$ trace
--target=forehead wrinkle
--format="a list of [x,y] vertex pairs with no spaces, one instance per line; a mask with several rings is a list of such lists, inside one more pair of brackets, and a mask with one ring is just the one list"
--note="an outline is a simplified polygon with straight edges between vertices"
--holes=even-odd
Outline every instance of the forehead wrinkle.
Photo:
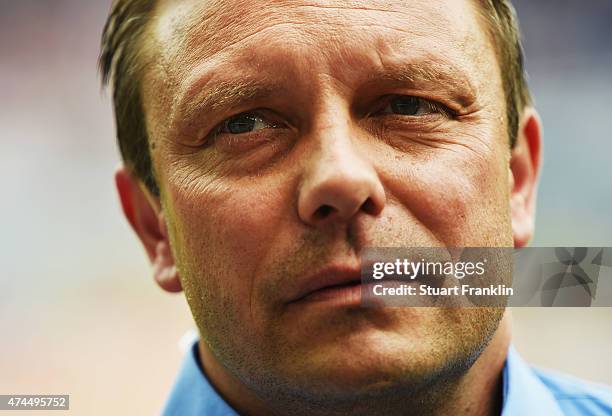
[[[233,2],[212,0],[207,2],[197,1],[197,12],[192,12],[190,7],[173,6],[174,16],[165,23],[171,27],[164,32],[168,37],[159,43],[164,43],[165,57],[163,65],[169,73],[166,78],[173,78],[177,94],[172,94],[173,108],[180,108],[181,88],[185,84],[185,75],[190,73],[200,62],[214,60],[227,52],[215,53],[215,49],[226,47],[227,43],[220,47],[221,33],[212,33],[213,39],[207,36],[214,27],[223,32],[243,17],[252,23],[243,25],[255,29],[253,33],[245,28],[230,31],[243,40],[255,34],[265,33],[270,28],[269,23],[274,23],[272,27],[282,28],[287,35],[281,39],[269,38],[274,41],[308,43],[316,41],[321,28],[316,26],[332,24],[346,26],[346,22],[337,20],[338,15],[332,11],[333,16],[328,13],[306,13],[304,9],[296,6],[303,6],[307,9],[314,7],[333,10],[346,8],[319,4],[313,2],[292,6],[291,13],[281,16],[276,13],[266,13],[270,16],[267,22],[255,18],[255,13],[242,17],[241,6],[234,9],[236,17],[232,18],[232,13],[228,13],[228,4]],[[449,75],[451,71],[444,71],[444,66],[453,63],[453,59],[445,59],[444,54],[463,59],[461,55],[455,54],[453,48],[463,50],[460,46],[472,44],[469,38],[476,35],[468,29],[474,26],[460,24],[460,31],[464,36],[453,36],[450,40],[453,44],[450,50],[441,50],[436,55],[434,49],[438,49],[434,38],[449,37],[443,33],[430,33],[426,28],[432,26],[426,23],[432,18],[431,14],[439,14],[435,10],[409,17],[413,20],[421,23],[405,28],[392,24],[385,28],[392,31],[400,31],[406,34],[406,42],[402,49],[413,48],[411,53],[402,52],[402,59],[414,61],[426,52],[423,48],[422,41],[430,42],[431,57],[427,57],[427,65],[414,65],[396,74],[381,74],[386,78],[396,77],[413,82],[419,79],[438,82],[442,80],[453,81]],[[249,97],[246,88],[230,88],[226,86],[223,90],[219,89],[210,100],[206,100],[206,94],[184,107],[187,112],[214,106],[211,102],[216,95],[219,103],[229,103],[232,97]],[[335,30],[325,36],[338,39],[336,47],[321,51],[327,58],[327,66],[335,67],[334,61],[343,61],[342,56],[346,51],[348,60],[354,59],[353,53],[340,43],[346,36]],[[256,58],[255,49],[243,48],[236,51],[244,58]],[[285,29],[282,25],[314,25],[313,29],[306,27],[294,32]],[[463,71],[464,78],[455,76],[455,85],[470,83],[468,72]],[[392,55],[384,58],[398,59],[396,45],[404,42],[400,41],[394,45],[386,45]],[[366,40],[367,31],[357,31],[352,38]],[[304,14],[305,20],[300,22],[292,22],[292,16]],[[378,20],[372,20],[369,16],[367,20],[360,20],[359,24],[377,24]],[[282,1],[271,1],[279,9],[287,3]],[[377,46],[372,48],[374,54],[383,55]],[[350,2],[358,6],[364,2]],[[357,29],[352,25],[347,25],[349,29]],[[439,65],[432,65],[438,60]],[[481,54],[475,57],[482,59]],[[332,68],[321,68],[325,71]],[[365,6],[360,10],[368,10]],[[382,11],[390,11],[382,7]],[[259,10],[267,9],[261,6]],[[402,10],[396,13],[406,13]],[[461,52],[465,56],[467,51]],[[198,105],[201,100],[204,104]],[[255,61],[251,59],[246,63]],[[388,38],[383,41],[388,43]],[[252,44],[253,40],[246,43]],[[214,107],[219,109],[219,104]],[[299,49],[291,48],[295,51]]]
[[[424,9],[417,4],[412,5],[411,9],[423,10],[421,14],[398,9],[403,3],[376,1],[346,1],[340,2],[326,1],[302,3],[298,1],[268,0],[260,3],[259,7],[254,7],[252,1],[240,0],[230,1],[224,0],[192,1],[191,8],[178,6],[176,2],[167,0],[165,10],[166,14],[174,16],[166,19],[166,25],[170,31],[174,32],[172,37],[181,42],[176,42],[175,58],[179,53],[183,59],[185,51],[193,51],[205,56],[210,56],[221,50],[245,40],[252,36],[275,26],[293,25],[298,26],[307,26],[303,32],[312,34],[316,27],[325,29],[325,38],[337,36],[336,30],[329,30],[329,25],[340,29],[352,27],[356,25],[371,26],[384,22],[392,27],[388,14],[405,15],[412,20],[419,20],[420,24],[409,24],[412,32],[419,26],[425,28],[434,24],[433,17],[444,19],[444,26],[449,24],[447,17],[433,9]],[[291,33],[283,27],[284,36]],[[350,26],[346,22],[347,16],[351,18]],[[399,22],[394,19],[396,27]],[[403,27],[404,22],[397,27]]]
[[[252,3],[247,1],[208,0],[210,1],[199,1],[191,7],[185,5],[181,8],[172,1],[166,2],[167,6],[160,9],[158,13],[165,15],[158,26],[157,36],[164,42],[174,47],[167,51],[168,61],[180,61],[186,64],[193,63],[203,57],[209,58],[264,31],[276,27],[307,25],[302,19],[292,19],[289,13],[283,14],[281,19],[278,13],[270,13],[265,7],[253,8]],[[238,7],[229,7],[231,3],[239,3]],[[244,3],[248,7],[240,7],[240,3]]]
[[[449,25],[448,17],[436,10],[441,7],[429,9],[417,3],[411,6],[412,13],[402,9],[398,10],[400,3],[376,1],[345,1],[340,3],[332,1],[311,1],[305,4],[298,1],[268,0],[255,9],[250,1],[230,1],[224,0],[192,1],[181,7],[175,0],[163,2],[166,6],[166,25],[165,36],[169,42],[174,44],[173,52],[169,55],[186,64],[203,57],[210,57],[219,51],[247,40],[251,36],[265,32],[276,27],[284,38],[291,35],[299,35],[301,42],[308,41],[316,43],[317,39],[308,39],[316,35],[323,35],[325,39],[342,37],[342,30],[329,30],[329,25],[342,29],[356,29],[355,25],[360,26],[373,26],[386,20],[387,29],[406,30],[408,36],[432,36],[427,28],[439,26],[434,18],[444,19],[444,27]],[[371,15],[364,13],[370,11],[406,15],[411,20],[409,25],[394,18],[391,21],[378,13]],[[345,11],[351,12],[350,24],[347,26]],[[291,26],[304,26],[303,30],[291,31]],[[312,9],[321,9],[320,13],[313,12]]]

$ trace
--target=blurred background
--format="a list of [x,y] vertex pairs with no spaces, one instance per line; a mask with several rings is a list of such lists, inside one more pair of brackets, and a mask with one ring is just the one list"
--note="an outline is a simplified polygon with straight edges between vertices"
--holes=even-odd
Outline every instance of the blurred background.
[[[183,355],[178,341],[193,325],[184,297],[164,293],[153,282],[144,253],[121,213],[111,177],[119,163],[109,96],[101,92],[96,71],[99,37],[111,1],[53,0],[0,0],[0,175],[2,232],[0,255],[0,394],[71,394],[71,415],[159,414],[179,367]],[[612,96],[612,2],[605,0],[515,0],[521,22],[531,87],[545,127],[544,166],[539,193],[536,237],[532,246],[612,246],[612,139],[609,101]],[[552,367],[578,376],[612,384],[612,309],[522,309],[515,309],[515,345],[527,359],[538,366]]]

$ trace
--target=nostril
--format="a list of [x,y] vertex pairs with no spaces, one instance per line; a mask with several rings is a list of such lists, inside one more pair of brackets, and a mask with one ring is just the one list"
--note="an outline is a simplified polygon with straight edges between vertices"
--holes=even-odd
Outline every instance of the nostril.
[[378,209],[374,201],[370,198],[369,198],[362,204],[361,209],[362,211],[372,215],[374,215],[378,214]]
[[329,205],[322,205],[314,212],[313,217],[314,220],[322,220],[328,217],[333,214],[333,213],[338,211],[337,209]]

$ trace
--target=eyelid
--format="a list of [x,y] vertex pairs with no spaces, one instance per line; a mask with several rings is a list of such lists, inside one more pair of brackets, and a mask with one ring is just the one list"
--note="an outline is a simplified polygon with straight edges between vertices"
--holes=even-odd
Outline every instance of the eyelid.
[[447,116],[453,116],[454,113],[449,108],[442,104],[436,101],[425,99],[420,99],[422,100],[427,103],[427,104],[431,109],[436,111]]
[[[422,103],[428,106],[432,113],[439,113],[445,116],[450,117],[456,117],[456,112],[451,109],[447,106],[443,104],[438,101],[422,97],[417,95],[407,94],[389,94],[382,97],[377,106],[378,110],[373,112],[371,115],[377,114],[381,113],[383,109],[390,105],[391,100],[395,98],[402,97],[413,97],[418,99]],[[407,115],[403,115],[399,114],[389,113],[391,115],[395,115],[406,118],[412,117],[415,118],[424,116]]]
[[[229,133],[221,133],[221,131],[226,125],[232,119],[242,115],[247,115],[259,118],[261,120],[272,128],[279,128],[286,124],[281,119],[275,112],[263,108],[253,109],[254,110],[241,111],[224,118],[224,119],[213,127],[201,140],[204,145],[212,143],[220,134],[231,134]],[[250,133],[242,133],[246,135]],[[251,134],[257,132],[250,132]]]
[[[241,116],[247,116],[251,119],[256,119],[260,120],[265,124],[273,128],[277,125],[273,123],[268,121],[265,116],[262,116],[255,112],[243,112],[227,118],[219,124],[217,130],[222,129],[227,127],[228,123]],[[238,133],[233,133],[236,134]]]

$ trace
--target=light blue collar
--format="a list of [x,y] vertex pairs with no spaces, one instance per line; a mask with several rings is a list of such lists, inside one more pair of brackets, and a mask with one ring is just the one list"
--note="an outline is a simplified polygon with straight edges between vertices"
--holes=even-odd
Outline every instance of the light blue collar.
[[544,385],[533,371],[520,356],[512,345],[509,350],[503,372],[503,401],[502,416],[542,415],[551,416],[563,416],[564,414],[558,404],[554,396],[548,388]]
[[239,415],[232,409],[212,386],[200,368],[199,362],[198,341],[196,340],[188,351],[182,365],[179,375],[170,395],[162,414],[164,416],[189,416],[193,415],[212,416],[230,416]]

